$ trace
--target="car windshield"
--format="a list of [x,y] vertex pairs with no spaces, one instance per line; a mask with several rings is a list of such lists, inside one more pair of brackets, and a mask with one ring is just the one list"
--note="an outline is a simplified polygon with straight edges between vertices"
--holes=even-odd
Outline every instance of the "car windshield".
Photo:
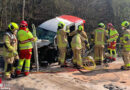
[[51,31],[38,27],[37,29],[37,33],[38,39],[41,39],[48,40],[52,43],[54,40],[54,38],[56,34],[56,32]]

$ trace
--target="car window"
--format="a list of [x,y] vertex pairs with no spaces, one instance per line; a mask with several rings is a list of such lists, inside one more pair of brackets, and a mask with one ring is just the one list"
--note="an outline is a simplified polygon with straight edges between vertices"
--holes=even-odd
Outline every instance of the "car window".
[[51,42],[55,41],[54,40],[54,38],[56,34],[56,32],[51,31],[38,27],[37,30],[37,35],[38,39],[49,40]]
[[75,29],[75,25],[72,25],[70,28],[70,32],[74,31]]

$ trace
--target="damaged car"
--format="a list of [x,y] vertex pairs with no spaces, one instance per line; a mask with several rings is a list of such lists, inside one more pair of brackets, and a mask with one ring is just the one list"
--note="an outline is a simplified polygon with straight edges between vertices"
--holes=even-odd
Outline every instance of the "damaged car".
[[[56,35],[59,21],[61,21],[65,23],[65,25],[66,25],[64,29],[66,30],[66,26],[69,26],[70,31],[71,33],[74,29],[75,31],[79,24],[80,25],[84,25],[85,21],[86,20],[81,19],[81,18],[69,15],[63,15],[58,17],[57,17],[46,21],[38,26],[37,28],[37,32],[38,42],[37,40],[38,53],[40,66],[46,66],[50,64],[58,61],[58,51],[55,40]],[[72,37],[68,36],[68,43],[69,41],[68,48],[67,57],[65,58],[70,58],[72,57],[72,53],[70,49],[69,48],[71,47],[70,44]]]

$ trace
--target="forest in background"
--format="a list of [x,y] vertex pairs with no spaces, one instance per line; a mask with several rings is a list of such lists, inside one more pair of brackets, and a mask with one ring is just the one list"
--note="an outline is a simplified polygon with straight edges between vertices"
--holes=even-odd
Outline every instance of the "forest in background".
[[[121,22],[125,20],[126,20],[130,21],[130,0],[24,0],[26,1],[25,14],[25,20],[27,20],[30,26],[33,23],[37,26],[47,20],[64,14],[77,16],[82,18],[86,20],[85,29],[88,33],[89,32],[96,28],[98,23],[100,22],[104,22],[106,24],[110,22],[112,22],[115,26],[117,30],[121,33],[120,26]],[[22,8],[23,0],[0,0],[0,31],[4,31],[7,27],[7,26],[11,21],[19,23],[21,21],[22,17]]]

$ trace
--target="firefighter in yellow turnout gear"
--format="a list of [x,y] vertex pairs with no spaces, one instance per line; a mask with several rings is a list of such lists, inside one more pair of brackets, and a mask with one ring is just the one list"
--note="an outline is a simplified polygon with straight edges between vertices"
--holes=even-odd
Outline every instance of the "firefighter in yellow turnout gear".
[[93,34],[94,34],[94,45],[95,43],[94,50],[94,58],[97,65],[101,65],[103,63],[104,57],[104,50],[105,38],[107,35],[106,31],[105,30],[105,25],[103,23],[99,23],[98,26],[99,27],[95,30]]
[[81,34],[82,38],[84,38],[84,42],[82,39],[82,55],[84,55],[87,47],[87,50],[90,49],[90,46],[88,42],[88,37],[85,31],[83,29],[81,33],[80,31],[80,36]]
[[123,31],[124,30],[123,36],[121,42],[121,43],[123,46],[122,54],[123,56],[123,60],[125,65],[120,68],[123,70],[130,70],[130,31],[129,26],[130,28],[130,23],[128,21],[124,21],[124,23],[123,21],[121,25],[122,27]]
[[11,22],[8,26],[8,28],[4,36],[4,41],[3,54],[5,62],[5,68],[4,73],[5,71],[4,75],[5,73],[5,78],[7,79],[11,79],[11,75],[14,75],[16,66],[17,66],[18,58],[19,60],[17,49],[17,41],[16,34],[16,30],[20,29],[19,28],[17,24],[13,22]]
[[57,42],[59,53],[58,61],[60,62],[61,67],[65,67],[66,66],[65,63],[66,50],[67,44],[68,46],[67,35],[65,34],[69,33],[69,30],[64,30],[65,24],[66,23],[60,22],[58,24],[57,37]]
[[[74,31],[71,33],[70,32],[70,36],[73,36],[71,43],[71,45],[73,53],[73,61],[74,67],[77,66],[75,67],[79,66],[77,67],[82,67],[83,64],[82,63],[81,51],[82,47],[82,41],[86,43],[88,47],[89,42],[88,44],[87,38],[85,38],[82,36],[81,35],[87,35],[82,33],[85,33],[81,31],[83,31],[83,26],[79,25],[78,28],[78,30]],[[87,36],[85,36],[85,37],[86,37]]]

